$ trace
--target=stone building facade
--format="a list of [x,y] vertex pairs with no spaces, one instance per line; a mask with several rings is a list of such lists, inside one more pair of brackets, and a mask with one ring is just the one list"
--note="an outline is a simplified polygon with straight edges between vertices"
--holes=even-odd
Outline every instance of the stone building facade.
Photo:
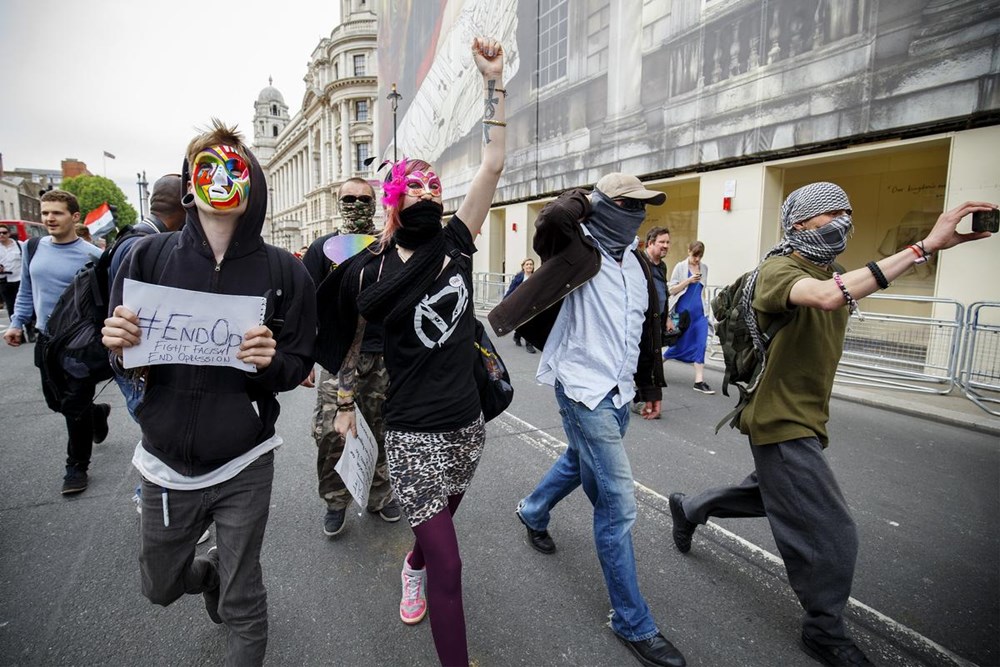
[[291,117],[279,91],[270,85],[259,94],[254,117],[254,149],[268,177],[270,199],[268,221],[263,232],[267,241],[294,251],[338,227],[340,222],[335,199],[337,190],[346,179],[353,177],[373,178],[375,167],[364,163],[375,154],[375,113],[377,97],[376,63],[376,16],[367,0],[341,0],[341,23],[314,48],[305,76],[306,90],[300,110]]

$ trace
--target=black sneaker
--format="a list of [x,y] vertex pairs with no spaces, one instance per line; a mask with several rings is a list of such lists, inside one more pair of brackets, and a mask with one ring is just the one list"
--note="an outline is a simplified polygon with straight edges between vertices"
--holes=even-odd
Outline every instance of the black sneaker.
[[93,442],[96,444],[102,443],[107,438],[109,431],[108,419],[110,412],[110,404],[95,404],[92,412],[93,426]]
[[698,392],[709,395],[715,394],[715,391],[711,389],[707,383],[703,382],[699,382],[694,384],[693,389]]
[[86,471],[78,469],[72,466],[67,466],[61,493],[64,495],[69,495],[79,493],[85,490],[88,485],[88,476]]
[[341,509],[328,509],[324,519],[324,526],[323,533],[328,537],[332,537],[337,535],[344,529],[346,514],[346,508]]
[[371,512],[378,514],[385,522],[394,523],[400,520],[402,513],[399,505],[395,498],[391,498],[380,510]]
[[861,650],[853,643],[844,645],[829,645],[821,644],[803,634],[801,638],[803,651],[814,659],[826,665],[837,667],[862,667],[872,664]]
[[[223,620],[219,613],[220,591],[218,582],[215,587],[202,593],[207,613],[211,621],[216,624],[222,624]],[[217,547],[213,545],[206,554],[206,558],[210,560],[217,572],[219,559]]]
[[688,553],[691,548],[692,537],[698,525],[689,521],[683,509],[682,502],[685,495],[681,493],[674,493],[669,496],[668,501],[673,523],[672,531],[672,535],[676,548],[682,553]]
[[556,545],[547,530],[538,531],[531,528],[525,521],[521,515],[521,505],[520,503],[514,511],[519,521],[523,524],[526,529],[529,543],[533,548],[541,553],[548,555],[553,554],[556,550]]

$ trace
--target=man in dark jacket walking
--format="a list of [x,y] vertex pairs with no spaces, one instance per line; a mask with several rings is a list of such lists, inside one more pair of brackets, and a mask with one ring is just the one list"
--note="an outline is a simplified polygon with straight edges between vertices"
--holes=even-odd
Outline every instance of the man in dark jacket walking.
[[659,356],[661,324],[655,285],[647,267],[638,256],[636,234],[645,217],[646,204],[662,205],[666,194],[645,189],[637,177],[616,173],[601,178],[592,194],[582,190],[569,191],[543,209],[537,221],[534,249],[544,262],[533,276],[491,312],[488,320],[500,336],[516,328],[525,340],[543,350],[536,380],[554,387],[569,445],[533,492],[520,502],[515,513],[526,528],[530,545],[546,555],[557,549],[547,529],[553,507],[581,484],[594,507],[594,538],[613,609],[611,628],[644,665],[685,666],[684,657],[660,632],[638,587],[631,531],[637,513],[633,478],[623,441],[629,418],[629,402],[636,394],[645,404],[642,417],[654,420],[659,413],[664,380]]
[[[111,297],[112,316],[105,321],[104,341],[119,372],[122,349],[140,343],[138,315],[122,305],[125,278],[177,288],[228,295],[266,296],[265,323],[246,332],[236,357],[256,367],[256,373],[227,367],[173,363],[138,368],[146,375],[146,395],[137,415],[143,435],[132,461],[143,477],[140,564],[142,591],[152,602],[166,606],[186,593],[203,594],[209,618],[228,627],[226,665],[262,665],[267,645],[267,601],[259,558],[269,510],[275,449],[283,442],[274,432],[279,410],[276,393],[293,389],[309,374],[316,323],[314,289],[306,269],[288,253],[266,246],[260,236],[267,207],[267,187],[260,165],[235,131],[214,120],[212,129],[196,137],[189,145],[184,166],[186,225],[178,235],[151,235],[137,242],[117,275]],[[219,548],[195,557],[196,540],[213,520]]]

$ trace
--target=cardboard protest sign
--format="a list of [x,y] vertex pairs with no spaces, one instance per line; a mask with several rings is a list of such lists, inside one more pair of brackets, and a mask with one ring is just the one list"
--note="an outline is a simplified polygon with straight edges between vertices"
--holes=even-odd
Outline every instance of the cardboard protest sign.
[[345,442],[344,452],[335,468],[357,504],[362,508],[366,508],[369,493],[375,470],[377,458],[377,443],[371,429],[364,419],[359,409],[355,406],[355,414],[357,430],[357,438],[348,432]]
[[192,365],[227,366],[255,373],[257,367],[235,358],[245,333],[263,322],[266,305],[265,297],[242,296],[207,293],[149,284],[126,278],[123,291],[123,305],[138,315],[141,335],[140,345],[124,348],[123,363],[125,368],[172,363]]

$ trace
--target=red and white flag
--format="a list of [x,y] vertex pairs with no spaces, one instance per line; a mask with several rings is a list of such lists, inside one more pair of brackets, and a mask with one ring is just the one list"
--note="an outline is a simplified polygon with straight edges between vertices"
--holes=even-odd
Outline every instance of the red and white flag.
[[102,237],[115,228],[114,217],[107,202],[89,212],[85,220],[85,224],[89,230],[92,237]]

